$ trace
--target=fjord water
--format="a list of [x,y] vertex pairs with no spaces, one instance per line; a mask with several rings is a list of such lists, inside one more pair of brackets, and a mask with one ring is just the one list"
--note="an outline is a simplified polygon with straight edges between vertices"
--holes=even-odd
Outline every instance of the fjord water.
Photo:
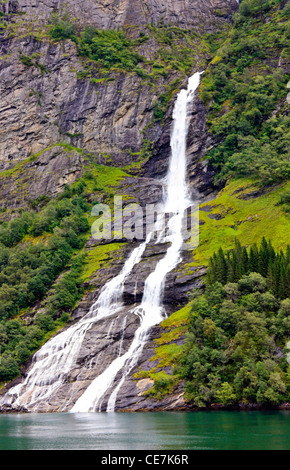
[[[152,326],[160,323],[166,316],[163,305],[163,293],[166,275],[176,267],[181,260],[181,251],[183,244],[183,225],[185,212],[190,203],[189,193],[186,182],[186,140],[188,128],[188,116],[195,92],[199,86],[201,73],[197,72],[188,80],[188,88],[180,91],[177,97],[173,114],[173,127],[171,139],[171,157],[169,163],[168,173],[164,183],[164,197],[160,206],[163,214],[171,214],[166,230],[162,226],[156,243],[169,242],[169,247],[165,255],[146,279],[141,304],[129,311],[140,318],[140,325],[128,350],[122,354],[117,355],[103,373],[97,375],[85,391],[71,408],[70,412],[90,412],[101,411],[102,400],[105,394],[112,386],[117,375],[121,371],[122,375],[121,379],[112,392],[107,405],[107,411],[114,411],[117,394],[125,379],[137,362],[147,341],[148,334]],[[13,407],[21,406],[30,411],[37,411],[37,403],[44,402],[57,393],[76,361],[86,333],[99,320],[117,313],[122,307],[122,296],[125,280],[132,271],[133,267],[139,263],[146,247],[154,235],[149,233],[145,241],[131,253],[119,275],[109,281],[102,290],[98,299],[91,307],[87,315],[77,323],[51,339],[35,354],[31,368],[23,382],[11,388],[8,392],[0,401],[0,406],[7,404]],[[61,411],[68,411],[67,406]]]
[[202,411],[200,412],[183,412],[139,413],[135,414],[129,413],[30,414],[0,415],[0,450],[102,450],[108,452],[114,450],[183,450],[290,450],[290,411],[249,411],[245,412],[231,411]]

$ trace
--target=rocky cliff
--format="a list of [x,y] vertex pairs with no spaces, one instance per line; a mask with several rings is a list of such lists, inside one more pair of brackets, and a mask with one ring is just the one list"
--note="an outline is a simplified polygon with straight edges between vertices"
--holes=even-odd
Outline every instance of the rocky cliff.
[[[129,148],[135,151],[141,144],[141,133],[149,122],[154,94],[140,83],[136,75],[112,77],[113,83],[102,83],[94,88],[89,80],[78,80],[78,73],[84,68],[71,41],[59,44],[50,42],[45,34],[50,23],[50,14],[56,9],[65,8],[60,2],[8,2],[1,2],[2,18],[8,22],[6,31],[2,29],[1,40],[1,114],[5,127],[1,142],[1,162],[20,161],[43,150],[50,145],[63,139],[66,133],[76,136],[73,141],[75,145],[97,153],[115,154]],[[219,26],[218,17],[224,25],[229,18],[235,4],[226,0],[222,2],[183,2],[179,1],[167,2],[90,2],[82,4],[78,2],[64,3],[73,17],[79,16],[83,24],[91,24],[97,28],[113,28],[132,27],[143,30],[150,23],[173,23],[185,29],[190,28],[199,32],[202,25],[206,32],[212,31],[207,25],[210,20],[216,30]],[[155,38],[150,38],[139,51],[145,55],[153,56],[159,45]],[[33,58],[29,64],[19,61],[21,54]],[[197,48],[191,52],[198,59],[200,52]],[[100,10],[104,14],[94,14]],[[108,20],[102,21],[106,15]]]
[[193,27],[207,31],[213,31],[222,23],[230,18],[236,2],[227,0],[207,0],[203,2],[196,0],[114,0],[110,1],[104,0],[87,0],[79,2],[75,2],[71,0],[69,2],[49,0],[44,1],[32,0],[21,0],[19,1],[9,0],[3,3],[2,9],[6,13],[20,11],[25,12],[26,16],[35,21],[44,23],[47,22],[52,11],[64,8],[69,8],[73,16],[77,18],[82,24],[91,24],[101,29],[118,29],[128,25],[136,25],[140,26],[150,23],[158,24],[159,22],[176,24],[184,28],[189,28]]
[[[42,196],[54,197],[84,174],[92,163],[121,168],[125,172],[119,185],[114,191],[142,204],[159,202],[162,192],[162,178],[166,173],[170,151],[170,136],[173,104],[177,93],[187,82],[187,76],[194,71],[203,69],[211,58],[209,48],[204,46],[203,35],[226,27],[238,4],[233,0],[169,0],[121,0],[117,1],[91,0],[62,2],[30,0],[11,1],[0,2],[2,25],[0,32],[1,123],[0,140],[0,188],[2,219],[7,220],[17,215],[20,211],[31,207],[31,202]],[[138,46],[138,53],[148,60],[146,71],[153,72],[152,61],[162,46],[156,34],[150,34],[149,24],[162,28],[166,25],[174,25],[195,36],[190,53],[194,59],[191,70],[186,73],[171,68],[165,77],[161,75],[148,80],[136,73],[113,69],[106,75],[91,68],[88,73],[88,62],[79,56],[75,42],[70,40],[58,42],[51,40],[47,33],[52,11],[68,9],[79,28],[89,25],[99,29],[124,29],[135,39],[142,31],[149,39]],[[116,351],[130,343],[138,321],[137,316],[129,317],[126,306],[108,333],[109,325],[107,320],[91,329],[83,344],[77,363],[58,394],[47,403],[42,403],[36,411],[57,411],[69,409],[68,395],[74,401],[95,376],[103,370]],[[193,192],[198,191],[201,199],[211,198],[213,192],[213,171],[203,158],[212,141],[206,130],[206,112],[203,103],[198,98],[194,104],[188,138],[188,174]],[[188,301],[188,292],[195,286],[201,285],[204,268],[188,268],[192,256],[188,251],[179,268],[168,276],[165,290],[166,306],[169,314],[183,306]],[[130,307],[140,298],[147,273],[162,255],[162,247],[149,247],[144,256],[142,267],[127,280],[124,290],[124,304]],[[110,268],[96,272],[88,282],[89,291],[72,314],[72,322],[84,315],[106,281],[116,275],[122,263],[116,259]],[[145,405],[139,395],[150,386],[150,381],[136,383],[131,375],[122,389],[117,409],[141,409],[156,405]],[[160,97],[167,93],[169,84],[173,85],[168,93],[162,119],[157,119],[154,110]],[[141,361],[143,369],[153,354],[153,343],[149,342]],[[91,238],[85,247],[88,251],[94,249],[95,243]],[[160,334],[159,326],[152,333],[152,340]],[[179,404],[173,399],[176,407],[183,406],[182,398]],[[126,329],[121,329],[126,316]],[[131,247],[126,246],[122,258]],[[177,40],[179,47],[185,39]],[[98,191],[98,197],[107,198]]]

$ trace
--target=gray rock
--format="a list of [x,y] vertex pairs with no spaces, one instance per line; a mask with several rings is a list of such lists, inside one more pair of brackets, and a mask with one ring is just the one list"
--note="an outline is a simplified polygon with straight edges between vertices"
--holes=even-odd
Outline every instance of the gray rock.
[[[137,33],[148,24],[169,23],[200,32],[210,32],[229,21],[237,6],[236,0],[122,0],[83,0],[78,2],[59,0],[9,0],[0,6],[5,14],[24,12],[22,25],[15,36],[0,38],[0,98],[0,206],[16,211],[29,206],[29,201],[43,195],[53,197],[82,175],[92,153],[95,162],[121,167],[127,167],[130,174],[114,190],[143,206],[158,203],[162,198],[163,178],[167,171],[170,152],[171,117],[175,96],[169,106],[163,123],[153,121],[153,104],[167,82],[161,78],[154,90],[135,74],[114,72],[109,79],[93,84],[89,78],[80,79],[78,73],[85,69],[77,54],[75,44],[70,41],[56,44],[47,39],[38,40],[28,32],[27,25],[35,27],[47,24],[53,10],[67,7],[74,18],[78,16],[80,24],[90,24],[100,28],[119,28],[135,25]],[[114,316],[95,323],[87,332],[73,368],[64,379],[61,387],[47,399],[28,411],[49,412],[68,411],[95,377],[99,376],[116,357],[128,349],[139,325],[139,317],[131,312],[134,305],[141,300],[146,277],[165,253],[166,245],[149,245],[138,268],[134,269],[124,284],[124,308]],[[162,333],[162,326],[157,325],[150,330],[149,338],[135,367],[126,378],[117,398],[116,410],[185,409],[183,383],[178,385],[171,396],[159,401],[147,398],[142,394],[152,386],[150,379],[136,381],[134,374],[138,369],[149,370],[155,365],[151,360],[155,353],[155,340]],[[213,142],[206,129],[206,109],[201,101],[196,100],[191,116],[188,137],[188,177],[194,196],[201,200],[212,196],[214,171],[203,158]],[[195,287],[203,287],[205,267],[191,268],[192,252],[185,251],[180,265],[166,277],[164,288],[164,305],[168,315],[188,303],[188,293]],[[86,293],[72,315],[72,322],[76,322],[85,315],[98,296],[102,287],[119,272],[128,254],[141,240],[126,244],[119,259],[111,260],[110,266],[102,266],[85,285]],[[136,164],[136,155],[141,153],[144,137],[155,144],[152,154]],[[20,54],[38,57],[42,67],[25,65],[19,60]],[[152,59],[157,48],[153,40],[144,45],[144,56]],[[105,411],[109,395],[121,378],[119,373],[100,406]],[[90,239],[85,249],[90,249],[100,242]],[[23,378],[31,366],[32,358],[23,369]],[[28,321],[32,321],[36,308],[26,316]],[[2,411],[12,411],[12,401]],[[21,376],[9,386],[22,381]],[[144,230],[145,218],[139,222]]]
[[211,31],[231,18],[232,12],[237,9],[237,3],[233,0],[206,0],[204,3],[197,0],[145,0],[113,0],[109,2],[106,0],[83,0],[78,2],[61,0],[17,0],[19,1],[10,0],[1,6],[5,13],[14,11],[18,9],[26,13],[28,17],[37,21],[47,22],[52,12],[57,9],[64,10],[66,9],[83,24],[91,24],[101,29],[118,29],[127,25],[138,25],[143,26],[152,22],[153,24],[164,23],[178,24],[181,28],[194,28],[200,31]]

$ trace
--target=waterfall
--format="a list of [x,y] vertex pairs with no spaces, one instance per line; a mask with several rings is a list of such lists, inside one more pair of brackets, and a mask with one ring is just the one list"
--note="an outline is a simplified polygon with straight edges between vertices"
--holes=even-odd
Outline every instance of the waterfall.
[[86,333],[91,328],[93,324],[103,318],[115,314],[122,306],[122,296],[124,284],[127,277],[131,272],[134,266],[140,262],[148,241],[147,240],[135,249],[131,253],[119,275],[114,278],[107,283],[102,290],[98,299],[91,307],[89,311],[80,321],[49,340],[34,356],[32,366],[24,382],[12,387],[4,397],[0,399],[0,406],[13,403],[13,407],[20,406],[30,408],[39,402],[45,400],[53,394],[63,384],[66,377],[76,360]]
[[112,385],[118,373],[122,370],[122,378],[110,397],[107,406],[107,411],[114,411],[117,395],[126,377],[136,364],[146,342],[151,327],[159,323],[165,318],[165,314],[162,303],[162,296],[166,275],[176,267],[182,258],[180,254],[183,242],[182,230],[184,213],[190,202],[186,182],[186,141],[188,126],[187,117],[188,107],[200,82],[200,73],[196,73],[189,80],[188,89],[180,92],[176,101],[173,114],[173,130],[171,138],[171,155],[166,182],[166,192],[163,205],[164,213],[173,213],[169,223],[169,234],[163,241],[171,242],[164,258],[159,261],[154,271],[150,273],[145,282],[143,297],[140,305],[131,311],[140,317],[140,325],[135,334],[132,344],[126,353],[116,358],[105,371],[93,380],[82,396],[77,401],[71,411],[76,412],[87,412],[99,410],[104,395]]
[[[127,351],[123,353],[123,339],[127,316],[124,320],[121,341],[118,351],[118,355],[102,373],[94,379],[69,411],[78,412],[99,411],[105,394],[109,391],[118,376],[119,381],[110,395],[107,405],[107,411],[114,411],[116,399],[119,391],[126,378],[136,364],[148,339],[148,335],[152,326],[160,323],[166,316],[162,303],[164,286],[167,274],[175,268],[181,260],[181,252],[183,241],[183,235],[182,231],[185,211],[190,203],[190,198],[186,182],[186,140],[188,128],[188,112],[195,92],[199,85],[200,79],[200,73],[195,73],[189,80],[187,90],[181,90],[176,101],[173,114],[173,128],[171,138],[171,155],[168,172],[165,182],[166,189],[162,205],[164,213],[171,213],[166,230],[162,231],[162,237],[155,242],[169,242],[169,247],[165,255],[157,264],[154,271],[150,273],[145,281],[143,296],[140,304],[127,312],[139,317],[140,324],[136,331],[132,342]],[[147,237],[145,241],[132,251],[119,275],[108,282],[103,288],[98,298],[84,317],[76,323],[49,340],[33,357],[33,361],[29,371],[23,382],[11,388],[0,400],[0,407],[4,405],[10,405],[14,408],[23,407],[29,410],[34,410],[37,404],[47,399],[57,392],[76,363],[84,338],[89,329],[97,322],[118,313],[123,307],[122,299],[125,281],[135,267],[141,260],[146,247],[153,237],[151,232]]]

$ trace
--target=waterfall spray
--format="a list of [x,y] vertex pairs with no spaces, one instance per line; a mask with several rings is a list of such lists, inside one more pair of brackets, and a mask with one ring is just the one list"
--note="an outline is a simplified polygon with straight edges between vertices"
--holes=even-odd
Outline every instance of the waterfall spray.
[[[159,323],[167,316],[162,303],[166,275],[180,263],[183,240],[183,220],[185,211],[190,203],[189,191],[186,182],[186,140],[188,128],[188,111],[200,81],[200,73],[196,73],[189,80],[187,90],[181,90],[176,101],[173,114],[173,127],[171,139],[171,154],[163,203],[163,212],[171,214],[167,227],[156,242],[170,242],[166,253],[146,279],[141,303],[127,312],[138,316],[140,324],[127,351],[123,352],[123,336],[116,357],[102,374],[96,377],[72,407],[71,412],[100,411],[104,396],[111,390],[118,375],[121,377],[110,394],[106,411],[114,411],[118,393],[126,378],[136,364],[148,339],[151,327]],[[110,280],[103,288],[97,300],[83,318],[48,341],[33,357],[32,364],[24,380],[10,389],[0,400],[0,407],[8,405],[15,409],[20,407],[34,411],[39,403],[44,402],[57,393],[76,363],[85,335],[98,321],[118,313],[123,307],[123,299],[124,284],[133,269],[141,260],[147,245],[153,238],[151,232],[144,242],[132,251],[119,275]],[[125,318],[122,329],[125,329]],[[109,328],[113,327],[111,322]]]
[[161,322],[165,317],[165,312],[162,303],[162,297],[166,276],[171,271],[177,266],[181,259],[181,250],[183,242],[182,232],[184,212],[190,203],[189,193],[186,183],[186,140],[188,128],[187,118],[188,107],[192,101],[194,93],[199,86],[200,78],[200,73],[196,73],[189,80],[188,89],[180,92],[176,101],[173,114],[173,130],[171,138],[171,156],[167,178],[165,199],[163,205],[164,212],[169,212],[173,214],[169,222],[169,234],[166,238],[170,245],[164,257],[158,263],[155,270],[146,278],[143,296],[141,304],[133,309],[133,313],[140,317],[140,325],[135,334],[132,344],[126,353],[116,358],[104,372],[93,381],[72,408],[71,412],[83,412],[98,411],[103,397],[112,385],[118,373],[122,370],[122,378],[110,396],[107,407],[107,412],[114,411],[117,394],[129,373],[136,364],[147,341],[151,327]]

